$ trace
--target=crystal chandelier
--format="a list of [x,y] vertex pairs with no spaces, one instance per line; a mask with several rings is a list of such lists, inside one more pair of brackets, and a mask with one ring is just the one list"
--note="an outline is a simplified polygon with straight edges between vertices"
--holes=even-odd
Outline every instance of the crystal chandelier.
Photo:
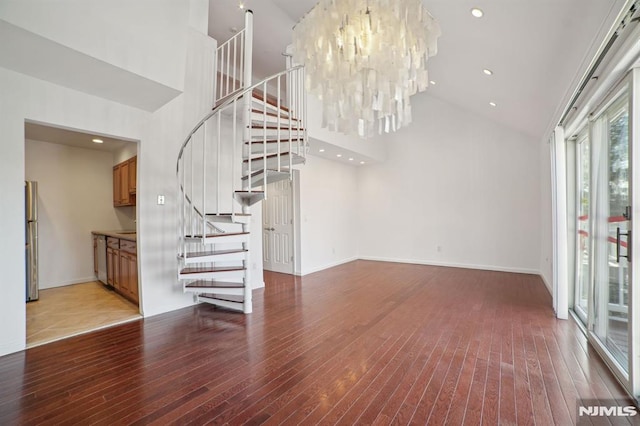
[[293,50],[294,62],[306,65],[306,89],[319,97],[323,105],[322,127],[349,134],[355,132],[363,138],[384,132],[394,131],[411,122],[410,96],[427,88],[429,80],[426,67],[427,59],[437,53],[437,40],[440,35],[440,26],[422,4],[422,0],[322,0],[296,24],[293,33]]

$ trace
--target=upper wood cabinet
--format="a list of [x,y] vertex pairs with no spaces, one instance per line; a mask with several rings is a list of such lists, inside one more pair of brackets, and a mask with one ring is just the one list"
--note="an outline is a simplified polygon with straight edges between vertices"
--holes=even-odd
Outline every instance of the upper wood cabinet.
[[121,201],[120,192],[120,169],[119,165],[113,167],[113,196],[114,206],[120,206]]
[[130,195],[133,195],[135,201],[136,190],[137,184],[137,157],[134,157],[128,160],[128,191]]
[[129,161],[121,163],[119,166],[120,170],[120,205],[126,206],[127,205],[131,205],[129,197],[129,186],[128,182],[129,178]]
[[114,206],[136,206],[136,191],[137,157],[133,157],[113,167],[113,196]]

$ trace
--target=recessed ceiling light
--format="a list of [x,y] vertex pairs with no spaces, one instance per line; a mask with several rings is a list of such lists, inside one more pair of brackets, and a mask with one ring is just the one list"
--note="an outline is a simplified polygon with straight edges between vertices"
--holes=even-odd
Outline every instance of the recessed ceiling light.
[[483,17],[484,13],[481,9],[477,8],[472,8],[471,11],[471,13],[474,17],[479,18]]
[[431,80],[428,82],[432,85],[436,85],[436,82],[432,80]]
[[338,154],[336,155],[338,158],[342,157],[342,154]]
[[493,107],[495,107],[498,105],[494,102],[489,102],[489,105]]
[[362,165],[366,163],[364,161],[360,161],[361,166]]
[[487,68],[483,69],[483,73],[490,76],[490,75],[494,74],[492,73],[494,72],[489,69],[485,69]]
[[351,161],[355,160],[352,158],[347,159],[350,161]]
[[244,9],[245,7],[244,2],[242,1],[240,1],[238,6],[240,10],[241,9]]
[[92,139],[92,143],[93,142],[97,144],[102,144],[103,142],[103,140],[97,138],[93,138],[95,139]]
[[319,149],[319,151],[320,153],[325,152],[325,149]]

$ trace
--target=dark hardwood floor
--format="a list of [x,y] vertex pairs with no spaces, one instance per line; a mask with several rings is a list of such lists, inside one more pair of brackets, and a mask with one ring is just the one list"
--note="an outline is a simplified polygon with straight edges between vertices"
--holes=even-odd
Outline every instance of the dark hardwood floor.
[[[358,261],[301,278],[266,272],[266,289],[254,292],[254,314],[248,315],[226,312],[204,304],[57,342],[0,358],[0,425],[26,424],[81,425],[148,424],[334,424],[567,425],[576,424],[578,397],[629,405],[630,401],[572,321],[555,320],[550,296],[538,276],[414,265]],[[627,419],[594,418],[593,424],[630,424]]]

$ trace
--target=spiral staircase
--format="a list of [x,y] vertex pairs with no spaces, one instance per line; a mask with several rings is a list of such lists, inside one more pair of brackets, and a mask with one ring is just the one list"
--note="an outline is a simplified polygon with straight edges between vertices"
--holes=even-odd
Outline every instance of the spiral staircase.
[[177,173],[179,204],[178,251],[179,267],[178,278],[185,292],[193,293],[199,302],[205,302],[224,308],[248,313],[252,312],[251,250],[250,241],[251,207],[267,197],[267,184],[291,178],[294,165],[305,163],[307,140],[305,125],[304,67],[292,67],[252,85],[252,11],[245,13],[245,28],[217,48],[216,56],[216,86],[215,107],[191,131],[182,145],[177,160]]

